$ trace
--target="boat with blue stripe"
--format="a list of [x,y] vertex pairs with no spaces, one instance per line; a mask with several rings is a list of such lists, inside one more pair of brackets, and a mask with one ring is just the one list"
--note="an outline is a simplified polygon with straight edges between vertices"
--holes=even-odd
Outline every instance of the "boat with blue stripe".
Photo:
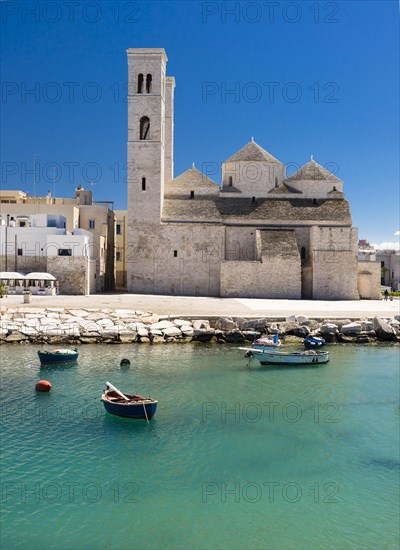
[[155,414],[157,407],[158,401],[150,397],[147,398],[142,396],[122,393],[120,390],[108,382],[106,382],[107,389],[104,392],[101,397],[104,406],[107,412],[114,415],[134,419],[143,419],[150,420]]
[[41,364],[48,364],[71,363],[77,361],[79,354],[78,348],[72,349],[62,349],[38,351],[38,354]]

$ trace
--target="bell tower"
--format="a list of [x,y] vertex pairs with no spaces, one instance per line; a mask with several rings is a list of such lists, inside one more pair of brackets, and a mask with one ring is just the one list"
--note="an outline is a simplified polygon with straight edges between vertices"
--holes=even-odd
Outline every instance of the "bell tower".
[[127,49],[128,65],[128,235],[139,223],[160,223],[164,191],[165,171],[165,122],[166,108],[165,104],[166,90],[166,69],[167,57],[164,49],[159,48],[149,49]]

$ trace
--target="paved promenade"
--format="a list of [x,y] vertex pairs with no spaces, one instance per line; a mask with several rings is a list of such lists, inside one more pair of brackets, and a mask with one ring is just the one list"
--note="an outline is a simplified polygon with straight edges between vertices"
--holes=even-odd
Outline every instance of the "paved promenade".
[[[48,308],[48,307],[112,309],[123,309],[155,313],[161,316],[169,316],[178,317],[183,316],[195,318],[216,316],[284,318],[292,314],[298,315],[302,314],[313,318],[320,319],[378,317],[390,318],[400,314],[400,302],[397,298],[392,301],[373,301],[369,300],[351,301],[323,301],[247,299],[146,295],[124,294],[102,294],[86,296],[33,296],[29,307]],[[0,300],[0,307],[3,312],[9,307],[26,307],[21,296],[12,295]]]

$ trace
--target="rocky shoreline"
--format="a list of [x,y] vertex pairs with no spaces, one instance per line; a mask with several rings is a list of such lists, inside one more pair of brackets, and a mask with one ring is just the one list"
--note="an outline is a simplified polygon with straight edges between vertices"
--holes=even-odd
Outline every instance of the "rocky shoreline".
[[301,343],[304,338],[310,335],[324,337],[329,343],[370,344],[381,342],[400,342],[400,316],[388,319],[378,317],[355,320],[354,319],[316,320],[303,315],[292,315],[283,319],[226,317],[197,319],[193,316],[189,318],[172,318],[139,311],[85,308],[77,309],[57,307],[47,308],[20,307],[7,309],[1,312],[0,331],[0,344],[22,343],[58,345],[62,344],[71,345],[103,343],[112,344],[124,344],[135,343],[160,344],[175,342],[188,342],[241,343],[252,342],[254,338],[267,334],[277,334],[285,342]]

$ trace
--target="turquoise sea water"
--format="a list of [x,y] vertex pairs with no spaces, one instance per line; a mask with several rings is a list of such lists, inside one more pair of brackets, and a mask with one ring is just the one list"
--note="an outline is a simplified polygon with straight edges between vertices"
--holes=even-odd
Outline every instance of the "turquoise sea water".
[[[2,460],[1,471],[2,509],[1,545],[3,549],[321,549],[335,548],[390,549],[398,547],[399,385],[398,370],[399,349],[395,347],[331,347],[331,363],[319,368],[265,368],[252,361],[251,367],[235,347],[203,345],[115,346],[82,346],[78,365],[40,368],[34,346],[1,346],[2,364]],[[106,379],[126,392],[150,394],[160,402],[152,423],[119,418],[106,413],[99,398]],[[38,379],[47,379],[54,385],[51,394],[36,394],[34,387]],[[133,362],[129,369],[119,367],[120,358],[127,357]]]

